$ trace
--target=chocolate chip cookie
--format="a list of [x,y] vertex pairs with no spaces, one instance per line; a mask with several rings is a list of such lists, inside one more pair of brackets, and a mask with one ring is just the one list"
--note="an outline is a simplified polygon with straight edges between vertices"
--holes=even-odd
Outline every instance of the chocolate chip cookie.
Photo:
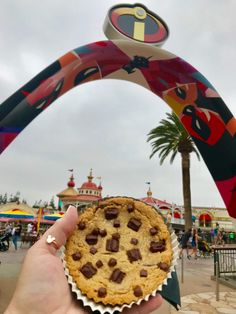
[[161,215],[152,207],[138,200],[126,197],[114,197],[101,200],[98,205],[86,209],[84,213],[80,215],[76,230],[66,243],[65,254],[66,265],[74,281],[77,285],[78,289],[90,299],[104,304],[117,305],[134,302],[150,294],[157,289],[167,276],[172,261],[173,255],[170,235]]

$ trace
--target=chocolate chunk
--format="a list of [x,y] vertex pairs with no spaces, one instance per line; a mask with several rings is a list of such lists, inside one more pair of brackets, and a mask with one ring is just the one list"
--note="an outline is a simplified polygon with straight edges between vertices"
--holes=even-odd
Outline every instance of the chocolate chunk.
[[128,204],[127,209],[129,213],[133,212],[134,211],[134,207],[133,204]]
[[137,232],[141,226],[141,224],[142,224],[140,220],[135,218],[131,218],[128,223],[127,226],[131,229]]
[[96,263],[97,268],[101,268],[103,266],[103,262],[100,260],[99,259]]
[[158,265],[158,267],[164,271],[168,271],[169,269],[169,265],[168,264],[164,262],[160,262]]
[[149,231],[151,235],[156,235],[158,233],[158,229],[156,227],[152,227],[152,229],[151,227]]
[[132,250],[128,250],[127,253],[128,258],[131,263],[134,261],[141,260],[142,258],[141,254],[139,249],[130,249]]
[[124,278],[126,274],[123,272],[118,268],[114,269],[110,277],[110,280],[116,283],[121,283]]
[[99,228],[95,228],[92,230],[92,234],[98,236],[100,233],[100,229]]
[[97,235],[92,234],[88,234],[87,236],[86,234],[86,241],[89,245],[93,245],[97,243],[98,239]]
[[120,234],[118,233],[114,233],[113,235],[112,233],[112,238],[116,239],[117,240],[121,239],[120,238]]
[[114,238],[110,238],[112,239],[108,239],[106,242],[106,250],[112,252],[118,252],[119,250],[119,240]]
[[107,293],[107,292],[106,288],[102,287],[101,286],[98,290],[97,296],[101,298],[105,297]]
[[80,252],[77,252],[73,254],[72,257],[74,261],[76,261],[80,260],[82,256]]
[[114,219],[113,226],[117,228],[120,227],[120,220],[116,219],[115,221]]
[[95,254],[97,253],[97,249],[95,247],[91,247],[90,249],[90,253],[94,255]]
[[109,262],[108,260],[108,264],[111,268],[112,267],[116,266],[117,262],[116,259],[112,258],[110,258]]
[[139,297],[143,295],[143,294],[142,290],[140,286],[135,286],[133,290],[134,291],[134,295],[137,297]]
[[87,278],[88,278],[88,279],[93,277],[97,272],[97,269],[94,267],[93,266],[91,262],[88,262],[79,269],[82,274]]
[[111,220],[117,218],[118,216],[118,214],[119,212],[117,208],[109,208],[105,210],[105,217],[107,220]]
[[164,241],[151,241],[149,250],[153,253],[159,252],[163,252],[165,250],[165,246],[163,242]]
[[136,245],[138,244],[138,239],[134,238],[131,238],[131,239],[130,243]]
[[85,223],[86,222],[80,221],[78,225],[78,229],[80,230],[84,230],[86,226]]
[[106,229],[102,229],[104,230],[100,230],[100,233],[101,237],[105,237],[107,234],[107,233]]
[[140,272],[140,277],[147,277],[148,273],[147,270],[143,269],[141,269]]

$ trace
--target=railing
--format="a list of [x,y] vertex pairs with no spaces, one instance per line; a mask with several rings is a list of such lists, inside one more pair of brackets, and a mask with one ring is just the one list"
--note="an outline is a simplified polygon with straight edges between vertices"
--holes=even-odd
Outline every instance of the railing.
[[236,245],[234,244],[228,244],[226,245],[217,245],[212,247],[214,254],[214,277],[216,278],[218,274],[219,280],[220,279],[229,283],[236,287]]
[[34,235],[30,234],[30,235],[26,233],[23,233],[21,236],[21,247],[23,244],[27,244],[32,245],[36,242],[38,238],[37,235]]

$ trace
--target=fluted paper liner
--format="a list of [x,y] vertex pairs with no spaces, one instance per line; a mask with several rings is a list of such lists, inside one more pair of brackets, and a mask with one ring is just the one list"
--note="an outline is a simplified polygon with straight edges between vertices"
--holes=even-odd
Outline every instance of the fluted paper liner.
[[117,311],[120,312],[125,308],[131,308],[132,305],[135,304],[139,305],[143,300],[147,301],[151,296],[155,296],[159,291],[162,291],[162,287],[163,285],[167,285],[167,280],[172,277],[171,273],[175,271],[175,267],[177,264],[177,260],[179,253],[178,245],[178,241],[174,231],[171,231],[171,240],[173,255],[172,262],[166,278],[161,285],[158,286],[155,291],[138,300],[137,302],[133,302],[129,304],[125,304],[118,306],[119,305],[115,306],[104,305],[101,303],[96,303],[92,300],[87,298],[86,295],[82,294],[76,284],[73,280],[72,276],[69,273],[69,271],[66,265],[65,256],[64,251],[65,253],[65,247],[62,247],[61,252],[61,257],[63,264],[65,274],[68,280],[68,282],[71,286],[71,290],[77,295],[77,299],[82,301],[84,306],[89,306],[92,310],[93,311],[98,311],[102,314],[103,314],[107,313],[112,314]]

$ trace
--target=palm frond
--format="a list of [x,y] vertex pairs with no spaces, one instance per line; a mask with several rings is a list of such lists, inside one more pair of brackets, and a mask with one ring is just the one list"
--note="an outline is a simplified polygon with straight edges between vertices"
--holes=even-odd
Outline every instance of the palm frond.
[[152,151],[149,158],[151,158],[158,153],[160,160],[160,165],[164,162],[169,155],[170,157],[170,163],[173,163],[174,160],[181,147],[186,147],[189,153],[194,152],[200,161],[200,155],[192,139],[186,130],[177,116],[174,112],[170,113],[166,113],[167,118],[160,121],[159,125],[150,131],[147,136],[147,142],[151,142]]

